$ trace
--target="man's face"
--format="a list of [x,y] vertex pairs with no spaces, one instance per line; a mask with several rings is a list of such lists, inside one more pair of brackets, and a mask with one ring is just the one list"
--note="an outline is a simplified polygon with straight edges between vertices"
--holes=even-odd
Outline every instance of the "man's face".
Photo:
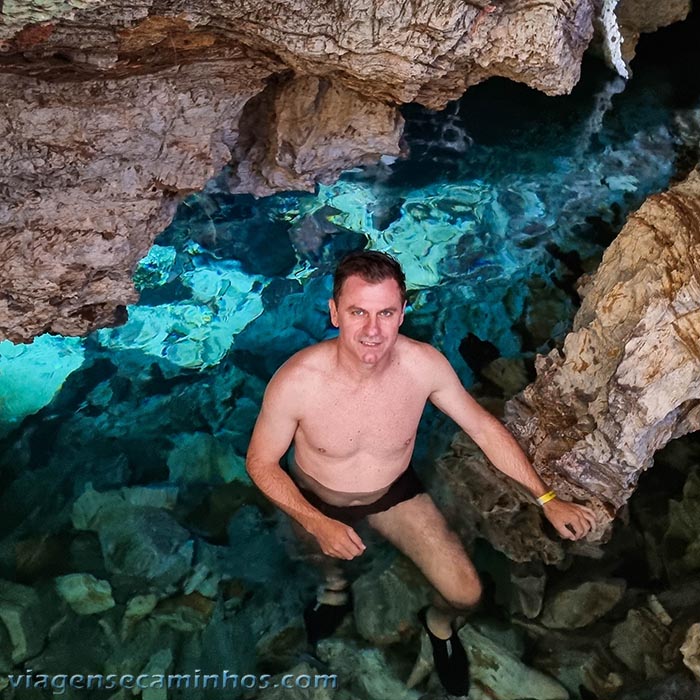
[[400,325],[404,318],[405,302],[403,302],[398,284],[395,279],[387,279],[377,283],[370,283],[353,274],[343,283],[337,305],[332,298],[329,305],[332,324],[339,328],[341,346],[367,365],[374,365],[387,355],[396,342]]

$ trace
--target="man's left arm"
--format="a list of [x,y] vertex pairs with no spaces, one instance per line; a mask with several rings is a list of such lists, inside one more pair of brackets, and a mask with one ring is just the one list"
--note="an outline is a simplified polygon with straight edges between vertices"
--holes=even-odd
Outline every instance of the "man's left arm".
[[[463,387],[456,373],[445,357],[434,348],[430,348],[430,366],[434,387],[429,399],[436,407],[451,418],[470,436],[496,468],[525,487],[536,499],[550,492],[549,487],[542,481],[518,443],[502,423],[477,403]],[[595,516],[589,508],[553,497],[542,505],[544,514],[563,538],[574,540],[584,537],[595,523]]]

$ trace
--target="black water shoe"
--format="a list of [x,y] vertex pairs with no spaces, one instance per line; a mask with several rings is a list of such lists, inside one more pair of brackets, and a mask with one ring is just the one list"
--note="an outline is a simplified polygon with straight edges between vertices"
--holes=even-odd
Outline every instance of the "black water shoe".
[[445,641],[432,633],[427,623],[427,612],[429,605],[418,612],[418,618],[428,635],[432,648],[436,672],[444,688],[450,695],[459,696],[468,696],[470,684],[469,677],[469,661],[465,650],[458,636],[457,632],[453,630],[451,637]]
[[340,625],[347,614],[352,610],[353,604],[351,590],[343,591],[347,593],[347,601],[339,605],[333,605],[326,603],[322,603],[317,600],[312,601],[306,608],[304,612],[304,618],[308,641],[311,645],[315,645],[321,639],[331,636]]

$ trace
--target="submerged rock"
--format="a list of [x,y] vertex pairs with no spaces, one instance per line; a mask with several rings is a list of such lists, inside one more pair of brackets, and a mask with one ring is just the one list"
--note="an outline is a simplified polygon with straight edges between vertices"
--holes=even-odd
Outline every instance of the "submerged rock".
[[683,657],[683,663],[691,670],[698,682],[700,682],[700,623],[694,623],[688,630],[683,644],[680,650]]
[[[511,652],[477,631],[472,625],[465,625],[460,631],[459,635],[470,657],[473,687],[480,689],[480,698],[496,697],[500,700],[520,700],[525,697],[535,700],[568,700],[570,694],[562,685],[552,678],[526,665]],[[471,694],[476,699],[477,695]]]
[[89,615],[105,611],[115,606],[115,602],[112,596],[111,586],[108,581],[100,580],[89,574],[70,574],[56,579],[56,588],[59,594],[75,612],[81,615]]
[[74,504],[73,514],[74,525],[80,529],[92,530],[98,534],[107,571],[123,580],[138,585],[152,584],[167,588],[183,579],[190,569],[193,556],[194,545],[189,532],[182,527],[164,509],[149,504],[156,503],[166,505],[173,490],[142,489],[134,488],[115,492],[99,493],[87,490]]
[[624,622],[617,625],[613,631],[610,643],[610,647],[615,655],[631,670],[642,677],[651,680],[656,680],[666,675],[669,669],[669,661],[665,656],[664,652],[670,637],[670,630],[660,622],[656,616],[646,608],[630,610]]
[[621,600],[626,588],[626,582],[620,579],[603,581],[586,581],[571,588],[565,589],[548,596],[540,620],[542,624],[548,627],[558,629],[574,629],[586,626],[601,618],[607,613]]
[[355,625],[359,634],[367,640],[379,646],[399,642],[414,631],[417,611],[426,604],[429,597],[430,588],[424,578],[411,562],[402,557],[395,559],[386,569],[380,559],[372,570],[356,579],[352,587],[354,602]]
[[686,575],[700,573],[700,469],[695,469],[688,477],[683,490],[683,497],[681,501],[672,500],[669,505],[669,524],[668,529],[663,539],[663,557],[665,566],[669,576],[673,581],[682,580]]
[[50,619],[43,608],[43,604],[37,592],[32,588],[7,581],[0,581],[0,650],[0,654],[6,654],[16,664],[24,661],[34,656],[42,649],[49,629]]
[[378,700],[418,700],[420,695],[416,690],[407,688],[402,680],[397,677],[394,671],[389,665],[386,657],[380,649],[360,647],[352,642],[336,639],[329,639],[320,641],[317,650],[317,654],[339,678],[345,686],[355,690],[358,695]]

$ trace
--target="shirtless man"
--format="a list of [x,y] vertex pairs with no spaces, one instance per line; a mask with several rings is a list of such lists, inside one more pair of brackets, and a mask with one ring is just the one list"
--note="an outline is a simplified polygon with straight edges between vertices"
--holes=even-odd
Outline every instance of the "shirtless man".
[[[247,471],[262,493],[312,536],[326,557],[349,560],[362,555],[366,547],[353,526],[362,519],[410,558],[435,588],[434,603],[418,615],[432,642],[438,676],[450,694],[465,695],[468,690],[467,657],[452,626],[453,618],[476,605],[482,592],[479,578],[462,545],[409,466],[419,421],[427,400],[454,420],[477,444],[496,468],[522,485],[542,503],[544,514],[563,538],[574,540],[586,536],[595,520],[592,512],[585,507],[557,499],[536,473],[511,433],[467,393],[445,356],[431,346],[399,334],[406,304],[405,278],[398,262],[383,253],[368,251],[348,255],[337,267],[329,308],[332,324],[339,329],[339,336],[296,353],[276,373],[267,387],[247,456]],[[346,582],[334,567],[327,568],[325,593],[306,614],[307,628],[335,609],[344,613],[348,608]],[[294,454],[289,475],[279,464],[292,443]],[[331,616],[331,623],[315,637],[330,635],[343,616]]]

